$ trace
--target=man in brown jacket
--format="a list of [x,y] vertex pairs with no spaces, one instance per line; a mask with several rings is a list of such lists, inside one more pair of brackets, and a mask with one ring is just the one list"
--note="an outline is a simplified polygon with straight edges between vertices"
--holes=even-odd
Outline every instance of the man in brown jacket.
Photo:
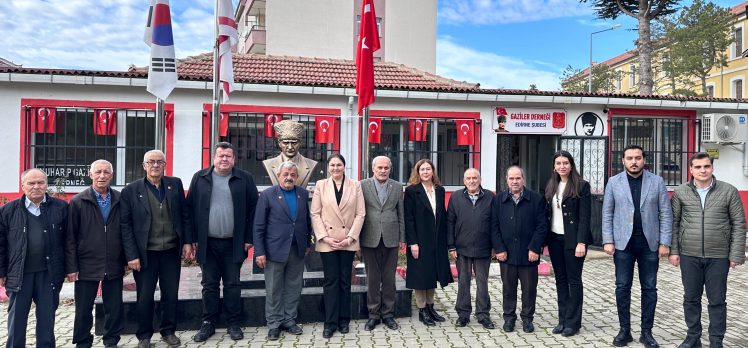
[[746,222],[743,207],[737,189],[728,183],[716,180],[713,174],[713,160],[707,153],[696,153],[691,157],[689,170],[693,178],[690,182],[681,185],[674,190],[672,198],[673,219],[672,244],[669,260],[672,265],[680,266],[684,291],[684,315],[688,329],[686,338],[679,348],[701,347],[701,307],[702,293],[705,288],[709,304],[709,337],[710,347],[721,347],[726,329],[726,301],[727,277],[729,269],[744,263],[745,259],[744,251],[746,240],[745,230]]

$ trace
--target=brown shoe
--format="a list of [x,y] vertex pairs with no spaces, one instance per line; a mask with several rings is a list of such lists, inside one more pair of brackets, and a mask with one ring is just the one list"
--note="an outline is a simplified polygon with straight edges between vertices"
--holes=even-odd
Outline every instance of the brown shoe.
[[178,347],[181,343],[181,341],[176,335],[172,334],[168,334],[170,335],[162,336],[162,340],[170,346],[173,347]]

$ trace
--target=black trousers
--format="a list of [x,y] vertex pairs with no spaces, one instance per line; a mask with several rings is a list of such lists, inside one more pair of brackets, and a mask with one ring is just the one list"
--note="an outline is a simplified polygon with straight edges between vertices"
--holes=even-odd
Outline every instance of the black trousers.
[[26,348],[27,323],[32,302],[36,305],[35,315],[36,319],[35,331],[36,341],[36,347],[49,348],[55,347],[54,325],[55,321],[55,312],[59,304],[59,293],[61,289],[50,286],[51,277],[48,271],[24,273],[20,290],[16,292],[8,291],[9,302],[7,322],[8,326],[6,348]]
[[355,252],[342,250],[323,252],[320,253],[323,265],[324,277],[323,294],[323,298],[325,317],[325,327],[338,327],[349,323],[351,316],[351,285],[352,263]]
[[395,273],[397,265],[398,247],[386,248],[382,240],[376,248],[370,248],[362,247],[361,251],[365,265],[367,280],[367,305],[370,319],[378,319],[394,317],[394,311],[396,295]]
[[229,326],[237,326],[241,324],[242,303],[241,298],[240,271],[242,263],[233,262],[233,238],[221,239],[208,237],[205,262],[201,265],[202,275],[203,320],[214,324],[218,323],[221,311],[220,285],[223,281],[223,309],[226,314],[226,321]]
[[726,329],[726,302],[727,280],[729,269],[729,259],[720,259],[680,256],[680,266],[684,291],[684,315],[688,331],[687,336],[696,338],[701,337],[702,329],[701,321],[702,303],[702,295],[705,288],[708,301],[709,325],[708,330],[710,343],[717,341],[721,342],[724,337]]
[[563,327],[577,330],[581,328],[581,321],[583,302],[583,291],[582,274],[585,257],[575,257],[575,249],[566,249],[564,246],[564,236],[551,232],[551,236],[548,239],[548,244],[549,252],[554,272],[557,292],[558,316],[559,324],[563,325]]
[[[91,347],[93,342],[94,337],[91,333],[91,329],[93,325],[93,314],[94,302],[97,295],[99,285],[99,281],[79,280],[75,282],[75,316],[73,334],[73,342],[78,347]],[[104,326],[103,343],[106,345],[115,345],[119,342],[121,333],[123,329],[123,306],[122,302],[123,278],[119,277],[112,279],[107,279],[105,276],[101,283],[105,322]]]
[[490,310],[491,306],[490,297],[488,290],[488,278],[490,263],[490,257],[476,258],[463,256],[458,253],[456,264],[458,272],[458,287],[457,298],[455,308],[459,317],[469,319],[472,310],[471,301],[471,280],[473,272],[475,273],[476,287],[476,309],[475,314],[477,319],[481,320],[485,318],[490,318]]
[[517,286],[519,281],[522,291],[522,306],[520,316],[523,321],[532,321],[534,317],[537,293],[538,275],[537,265],[527,266],[520,266],[512,265],[502,262],[500,267],[503,289],[502,288],[503,298],[503,317],[505,322],[512,322],[516,321]]
[[137,339],[151,338],[154,332],[153,323],[155,302],[154,295],[157,283],[160,290],[160,301],[161,321],[159,330],[162,336],[174,334],[176,327],[176,310],[181,267],[181,251],[178,247],[163,251],[147,251],[148,267],[133,272],[136,283],[137,295],[136,311],[138,319],[138,328],[136,334]]

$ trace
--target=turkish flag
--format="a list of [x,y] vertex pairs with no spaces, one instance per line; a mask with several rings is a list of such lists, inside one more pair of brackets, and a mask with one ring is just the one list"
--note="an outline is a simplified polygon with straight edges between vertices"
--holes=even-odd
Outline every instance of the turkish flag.
[[220,117],[219,128],[219,136],[222,137],[226,137],[228,133],[229,123],[229,115],[226,113],[219,113]]
[[382,118],[370,118],[368,126],[368,138],[370,143],[380,144],[381,140],[381,124]]
[[117,135],[116,120],[116,111],[111,109],[95,109],[94,112],[93,122],[94,132],[97,135]]
[[315,116],[315,143],[333,143],[334,135],[334,130],[333,126],[334,118],[329,116]]
[[409,141],[414,141],[419,142],[426,141],[427,135],[428,121],[419,119],[414,120],[409,120]]
[[363,109],[373,103],[375,99],[374,94],[375,85],[374,82],[374,71],[373,52],[380,50],[380,43],[373,0],[363,0],[358,41],[356,48],[356,65],[357,69],[356,88],[356,92],[358,96],[358,114],[361,115]]
[[457,136],[457,145],[474,145],[474,130],[475,124],[474,120],[456,120]]
[[33,116],[30,121],[31,123],[31,131],[35,133],[56,133],[56,112],[54,108],[41,107],[37,108],[31,109]]
[[173,129],[174,117],[174,112],[172,111],[165,111],[165,115],[164,119],[165,127],[167,130],[171,130]]
[[264,133],[265,137],[269,138],[273,138],[277,136],[276,135],[274,128],[274,124],[282,120],[282,119],[281,115],[279,115],[265,114],[265,128]]

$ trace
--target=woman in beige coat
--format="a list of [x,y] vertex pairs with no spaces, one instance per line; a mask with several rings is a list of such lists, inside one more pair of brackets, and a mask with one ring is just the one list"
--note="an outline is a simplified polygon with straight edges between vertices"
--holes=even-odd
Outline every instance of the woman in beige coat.
[[324,275],[323,298],[325,313],[325,321],[323,333],[323,338],[330,338],[337,329],[344,334],[349,332],[349,325],[351,314],[351,286],[352,264],[354,255],[360,248],[358,241],[359,235],[364,221],[365,211],[364,197],[359,183],[344,176],[345,160],[340,154],[332,154],[328,160],[328,170],[330,178],[317,181],[310,209],[312,223],[316,241],[316,249],[320,254],[322,259]]

